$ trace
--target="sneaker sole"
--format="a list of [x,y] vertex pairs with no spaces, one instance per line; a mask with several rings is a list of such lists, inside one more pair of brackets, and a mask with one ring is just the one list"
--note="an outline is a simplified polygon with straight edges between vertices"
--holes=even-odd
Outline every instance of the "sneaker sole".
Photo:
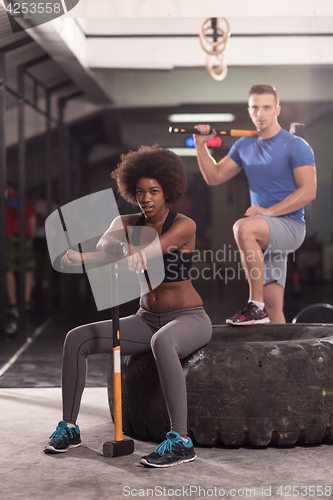
[[148,460],[142,459],[141,458],[140,463],[144,465],[144,466],[156,468],[165,468],[173,466],[184,463],[190,462],[195,460],[196,458],[196,454],[194,457],[187,459],[176,461],[172,463],[160,465],[158,464],[152,464],[147,461]]
[[43,453],[50,454],[63,453],[67,452],[70,448],[75,448],[81,446],[82,443],[81,443],[74,445],[70,445],[68,448],[60,450],[61,449],[57,449],[52,446],[46,446],[43,451],[45,452]]
[[263,318],[265,319],[257,320],[253,320],[242,322],[234,322],[230,319],[228,319],[227,318],[226,323],[229,324],[237,326],[247,326],[257,324],[265,324],[270,323],[270,322],[269,318]]

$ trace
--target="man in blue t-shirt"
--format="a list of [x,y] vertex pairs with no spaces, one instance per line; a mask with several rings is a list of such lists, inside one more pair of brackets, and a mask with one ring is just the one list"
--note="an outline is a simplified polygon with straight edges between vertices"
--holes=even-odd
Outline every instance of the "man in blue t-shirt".
[[197,125],[198,134],[195,135],[198,163],[203,176],[208,185],[216,185],[226,182],[244,169],[249,183],[251,199],[251,206],[245,211],[245,217],[237,221],[233,226],[234,236],[240,252],[241,261],[249,283],[249,300],[245,307],[225,322],[235,325],[245,325],[265,323],[285,323],[283,304],[287,255],[299,248],[305,237],[304,206],[316,197],[316,175],[314,157],[312,149],[302,138],[294,136],[280,127],[278,119],[281,109],[277,92],[273,86],[261,84],[252,86],[249,92],[248,112],[258,132],[257,138],[242,137],[232,146],[227,156],[217,163],[209,154],[205,143],[216,135],[215,129],[211,133],[209,125]]

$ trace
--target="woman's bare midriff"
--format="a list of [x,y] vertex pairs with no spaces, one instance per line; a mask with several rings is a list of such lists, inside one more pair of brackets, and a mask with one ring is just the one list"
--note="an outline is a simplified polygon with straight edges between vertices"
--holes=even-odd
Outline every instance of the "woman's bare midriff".
[[200,307],[203,305],[201,298],[194,288],[190,280],[171,283],[162,283],[152,291],[147,294],[141,296],[140,305],[141,307],[154,313],[164,313],[187,308]]

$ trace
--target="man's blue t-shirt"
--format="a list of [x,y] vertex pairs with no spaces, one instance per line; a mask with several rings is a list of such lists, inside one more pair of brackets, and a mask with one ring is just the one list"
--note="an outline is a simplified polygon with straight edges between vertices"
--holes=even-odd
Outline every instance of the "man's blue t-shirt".
[[[265,208],[269,208],[274,205],[282,201],[289,195],[295,191],[298,187],[293,176],[293,169],[301,166],[310,165],[315,166],[314,154],[312,149],[304,139],[293,135],[286,131],[281,129],[278,134],[268,139],[261,139],[260,137],[250,138],[243,137],[236,141],[229,151],[228,156],[234,160],[240,168],[244,168],[249,183],[251,200],[251,204]],[[304,207],[286,215],[305,226],[304,213]]]

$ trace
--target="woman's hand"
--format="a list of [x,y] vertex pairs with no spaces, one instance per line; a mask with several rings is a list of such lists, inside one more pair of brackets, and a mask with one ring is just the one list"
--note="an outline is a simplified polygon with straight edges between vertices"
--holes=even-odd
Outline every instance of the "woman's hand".
[[61,266],[62,270],[65,266],[78,266],[82,265],[83,261],[83,254],[80,253],[73,250],[69,249],[62,258],[61,261]]
[[128,262],[128,266],[129,270],[136,272],[138,274],[139,272],[143,273],[147,267],[147,260],[146,256],[144,252],[140,250],[134,252],[130,245],[126,242],[121,241],[117,245],[117,253],[123,257],[127,258]]
[[121,241],[116,244],[116,253],[122,257],[128,257],[130,254],[129,245],[127,242]]
[[136,272],[138,274],[139,272],[143,273],[147,267],[147,259],[145,254],[143,251],[139,250],[133,252],[133,248],[126,242],[121,241],[117,245],[117,253],[123,257],[127,258],[128,262],[128,266],[129,270]]
[[145,253],[140,250],[128,256],[128,265],[130,270],[136,272],[136,274],[141,273],[139,272],[143,273],[147,268],[147,259]]

